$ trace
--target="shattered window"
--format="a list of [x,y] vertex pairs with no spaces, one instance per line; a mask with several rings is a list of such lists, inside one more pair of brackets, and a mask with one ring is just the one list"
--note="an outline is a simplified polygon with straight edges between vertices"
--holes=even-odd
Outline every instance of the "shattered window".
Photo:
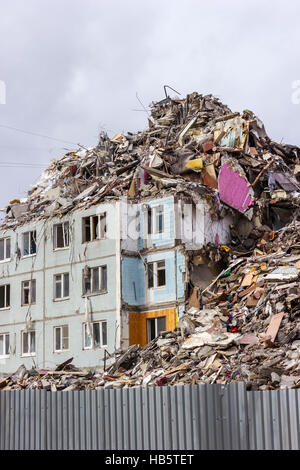
[[163,233],[164,227],[164,221],[163,206],[160,206],[156,208],[156,233]]
[[166,285],[166,278],[165,261],[160,261],[158,262],[149,263],[148,266],[148,289],[153,288],[162,287]]
[[84,348],[86,349],[90,349],[92,346],[91,340],[91,336],[87,333],[89,333],[88,326],[86,323],[84,326]]
[[106,237],[106,213],[100,215],[100,234],[99,238],[103,239],[104,238]]
[[164,229],[164,210],[163,206],[157,206],[159,207],[148,208],[147,218],[148,220],[148,235],[154,234],[163,233]]
[[93,323],[93,340],[94,346],[95,348],[100,347],[101,344],[100,339],[100,323]]
[[8,333],[6,334],[1,334],[0,337],[0,357],[2,356],[9,356],[9,335]]
[[157,335],[159,335],[161,331],[165,331],[166,329],[166,317],[160,317],[156,319],[157,323]]
[[10,242],[10,238],[3,238],[5,239],[0,239],[0,261],[9,260],[11,251],[10,248],[11,243]]
[[0,286],[0,309],[9,308],[10,306],[10,285],[2,285],[4,286]]
[[89,336],[89,331],[88,324],[84,324],[84,349],[94,349],[102,347],[107,345],[107,323],[106,321],[102,321],[100,322],[93,322],[91,325],[92,337],[90,334]]
[[147,334],[148,342],[152,341],[154,339],[159,335],[161,331],[165,331],[166,329],[166,318],[164,315],[163,317],[159,317],[155,318],[147,319]]
[[54,299],[57,300],[70,297],[69,296],[69,276],[70,275],[68,273],[60,274],[54,276]]
[[147,322],[148,338],[148,342],[152,341],[156,336],[155,321],[155,319],[148,319]]
[[36,301],[36,280],[32,280],[28,281],[23,281],[22,284],[22,306],[27,305],[34,304]]
[[22,335],[22,354],[25,355],[35,354],[35,331],[30,331],[28,332],[23,332]]
[[54,225],[54,234],[53,232],[54,240],[54,249],[62,248],[66,248],[69,247],[69,222],[65,222],[65,223]]
[[69,349],[69,329],[68,325],[66,325],[62,327],[62,349],[65,350]]
[[29,344],[30,348],[30,353],[35,353],[35,332],[31,332],[30,335],[30,340]]
[[55,278],[55,299],[59,299],[62,298],[62,275],[56,275]]
[[106,223],[106,213],[102,214],[83,218],[83,243],[105,238],[106,236],[106,232],[107,228]]
[[61,349],[61,328],[55,328],[55,351],[60,351]]
[[85,217],[87,218],[83,218],[83,242],[87,242],[91,241],[91,230],[90,221],[90,217]]
[[27,256],[29,255],[36,254],[36,231],[31,231],[23,234],[23,256]]
[[150,207],[148,210],[148,234],[152,234],[152,210]]
[[66,297],[64,298],[69,297],[69,274],[67,273],[66,272],[63,276],[63,296]]
[[70,349],[69,348],[69,329],[68,325],[63,325],[65,326],[56,327],[54,328],[55,340],[55,352],[57,352]]
[[84,293],[86,294],[91,293],[91,274],[87,275],[85,275],[84,278]]
[[107,266],[103,266],[99,267],[91,268],[83,271],[83,278],[84,294],[91,294],[96,293],[103,292],[107,290]]
[[148,288],[153,288],[154,286],[154,282],[153,269],[154,263],[149,263],[148,266]]
[[102,322],[102,346],[106,346],[107,344],[107,324],[106,322]]
[[99,268],[94,268],[90,271],[92,271],[92,292],[98,292],[100,290],[99,279]]
[[157,263],[157,287],[165,286],[166,282],[165,269],[165,262],[163,261]]
[[107,268],[106,266],[102,266],[101,269],[101,290],[106,291],[107,291]]
[[92,236],[91,240],[94,240],[99,238],[99,228],[98,226],[99,220],[97,216],[95,216],[91,218],[92,226]]

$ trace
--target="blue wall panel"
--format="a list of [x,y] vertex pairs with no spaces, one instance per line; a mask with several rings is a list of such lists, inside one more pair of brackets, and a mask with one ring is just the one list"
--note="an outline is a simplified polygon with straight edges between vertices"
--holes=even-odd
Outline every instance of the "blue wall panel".
[[143,305],[145,302],[145,270],[143,262],[140,258],[134,258],[124,257],[122,261],[122,295],[123,301],[131,305]]

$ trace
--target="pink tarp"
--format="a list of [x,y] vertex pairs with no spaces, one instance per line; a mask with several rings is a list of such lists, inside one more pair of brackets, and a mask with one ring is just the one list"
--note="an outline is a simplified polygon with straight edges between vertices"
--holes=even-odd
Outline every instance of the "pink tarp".
[[233,168],[229,163],[223,163],[219,176],[218,182],[220,199],[225,203],[241,212],[245,212],[250,206],[252,206],[255,200],[254,196],[254,192],[248,181],[246,177],[242,176],[238,170]]

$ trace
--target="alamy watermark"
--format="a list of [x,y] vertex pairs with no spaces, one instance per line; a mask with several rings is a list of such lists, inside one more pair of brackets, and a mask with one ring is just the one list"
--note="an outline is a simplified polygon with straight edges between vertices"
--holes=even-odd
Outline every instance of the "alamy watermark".
[[2,104],[6,104],[6,85],[4,81],[0,80],[0,105]]
[[300,104],[300,80],[294,80],[296,81],[292,82],[292,88],[294,91],[291,98],[292,103],[297,105]]

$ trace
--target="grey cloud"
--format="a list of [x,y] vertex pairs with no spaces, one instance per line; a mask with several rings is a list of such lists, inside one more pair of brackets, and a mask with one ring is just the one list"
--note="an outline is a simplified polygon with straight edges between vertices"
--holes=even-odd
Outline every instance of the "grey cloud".
[[[300,5],[294,2],[255,0],[249,4],[236,0],[203,2],[192,0],[137,1],[63,0],[16,0],[10,3],[0,0],[1,13],[0,20],[0,80],[5,80],[7,87],[7,105],[0,105],[0,123],[90,146],[95,144],[99,130],[105,128],[110,134],[123,130],[137,130],[147,125],[147,114],[133,109],[142,109],[135,95],[137,91],[145,106],[164,97],[163,84],[169,84],[184,95],[195,90],[215,94],[234,110],[251,109],[264,120],[267,130],[272,138],[300,145],[298,130],[300,107],[291,103],[292,82],[300,78],[298,67],[300,34],[298,24]],[[0,127],[0,161],[31,162],[47,165],[51,158],[59,158],[70,145],[14,132]],[[1,184],[0,207],[6,205],[9,199],[25,196],[28,188],[39,176],[42,169],[4,168],[0,166]]]

